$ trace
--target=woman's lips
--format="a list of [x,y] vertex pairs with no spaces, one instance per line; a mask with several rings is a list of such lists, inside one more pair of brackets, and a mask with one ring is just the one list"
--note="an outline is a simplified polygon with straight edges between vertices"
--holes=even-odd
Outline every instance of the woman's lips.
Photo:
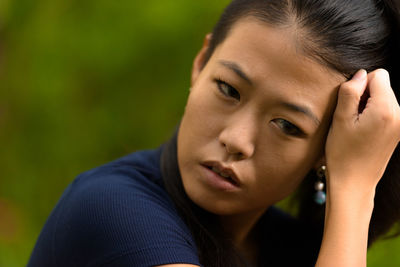
[[214,187],[215,187],[224,191],[229,191],[236,190],[240,187],[240,183],[235,173],[232,169],[224,167],[223,165],[217,162],[205,162],[207,163],[201,164],[204,170],[204,176],[206,179],[207,183]]

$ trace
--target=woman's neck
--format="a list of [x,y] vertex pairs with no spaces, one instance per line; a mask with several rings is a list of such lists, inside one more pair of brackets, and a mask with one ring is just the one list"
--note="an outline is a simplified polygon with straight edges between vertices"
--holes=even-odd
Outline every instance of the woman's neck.
[[220,223],[222,228],[227,236],[231,239],[234,246],[241,256],[254,265],[257,261],[258,249],[257,234],[255,228],[255,226],[263,214],[264,214],[265,210],[260,211],[243,214],[219,216]]

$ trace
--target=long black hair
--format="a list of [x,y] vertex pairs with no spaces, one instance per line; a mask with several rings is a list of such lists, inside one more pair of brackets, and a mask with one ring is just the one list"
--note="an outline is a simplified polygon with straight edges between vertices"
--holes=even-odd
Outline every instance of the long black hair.
[[[233,0],[226,8],[213,30],[204,65],[206,65],[217,46],[223,42],[237,21],[246,17],[252,17],[269,25],[278,27],[283,26],[295,26],[299,30],[302,50],[306,55],[327,66],[338,71],[349,78],[358,70],[363,68],[368,71],[372,71],[378,68],[384,68],[390,72],[391,82],[398,102],[400,98],[400,41],[399,2],[395,0],[331,0],[327,1],[315,0]],[[184,190],[179,172],[176,153],[176,135],[167,143],[162,156],[162,167],[166,188],[177,207],[178,211],[192,232],[197,244],[201,263],[206,266],[243,266],[244,262],[235,251],[227,238],[221,234],[220,227],[214,216],[197,206],[189,199]],[[387,235],[390,230],[391,236],[400,235],[400,230],[397,225],[400,220],[400,148],[396,147],[382,178],[377,186],[373,213],[370,224],[368,242],[369,246],[380,237]],[[296,202],[298,206],[298,218],[322,229],[324,220],[324,208],[314,203],[312,198],[315,174],[311,171],[304,180],[297,193]]]

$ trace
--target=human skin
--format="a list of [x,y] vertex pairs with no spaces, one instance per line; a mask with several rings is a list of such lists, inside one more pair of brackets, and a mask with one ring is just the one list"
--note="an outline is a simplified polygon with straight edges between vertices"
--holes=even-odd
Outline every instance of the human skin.
[[[345,83],[340,87],[338,103],[326,143],[327,179],[327,197],[325,223],[323,240],[316,266],[366,266],[366,259],[369,225],[374,205],[375,189],[400,138],[400,109],[391,86],[388,71],[379,69],[368,74],[364,71],[359,71],[351,81]],[[363,111],[358,114],[359,100],[367,88],[370,96]]]
[[[194,61],[192,76],[192,87],[178,134],[178,162],[184,188],[190,199],[200,207],[219,216],[226,233],[230,235],[239,251],[251,261],[255,261],[257,250],[251,237],[251,229],[267,208],[292,193],[310,170],[319,168],[323,164],[327,165],[328,173],[327,182],[328,186],[326,224],[318,266],[364,266],[369,222],[372,211],[375,187],[399,138],[399,108],[388,83],[388,75],[381,70],[368,74],[360,71],[356,79],[347,82],[343,75],[313,60],[302,53],[298,33],[293,27],[279,28],[269,26],[252,19],[242,19],[233,28],[223,43],[217,47],[207,64],[203,67],[208,41],[207,37],[202,49]],[[235,186],[226,188],[215,185],[209,178],[209,171],[205,166],[210,162],[216,162],[234,171],[238,182]],[[359,116],[357,111],[359,100],[368,83],[371,95],[364,113]],[[382,153],[366,153],[366,148],[372,140],[377,142],[376,149]],[[366,160],[370,163],[367,171],[347,167],[359,164]],[[233,70],[234,65],[239,66],[250,82]],[[308,113],[298,108],[294,110],[293,105],[307,107]],[[336,107],[332,128],[330,123]],[[384,129],[377,133],[375,126]]]
[[[329,69],[297,52],[299,48],[292,28],[279,29],[270,27],[252,20],[243,20],[236,25],[226,39],[215,51],[203,69],[201,69],[204,50],[199,55],[193,69],[192,87],[179,131],[178,140],[178,161],[184,187],[187,194],[192,201],[209,212],[219,215],[226,231],[231,235],[238,247],[249,247],[251,243],[247,238],[254,225],[267,208],[292,193],[310,170],[321,166],[325,138],[336,102],[338,86],[346,79],[339,73]],[[215,189],[204,178],[204,168],[201,164],[208,161],[218,161],[234,170],[241,184],[238,190],[231,191]],[[222,94],[215,79],[221,79],[240,93],[240,100]],[[250,79],[251,84],[220,62],[236,63]],[[291,103],[308,108],[316,118],[311,117],[301,112],[287,108],[283,103]],[[285,129],[291,129],[281,118],[302,129],[303,134],[299,136],[285,133]]]

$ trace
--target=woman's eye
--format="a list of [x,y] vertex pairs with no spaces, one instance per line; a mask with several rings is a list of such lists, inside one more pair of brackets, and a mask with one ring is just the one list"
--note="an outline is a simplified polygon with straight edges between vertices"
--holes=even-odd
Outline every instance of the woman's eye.
[[218,88],[222,94],[226,95],[224,96],[235,98],[236,100],[240,100],[240,95],[238,91],[234,88],[228,84],[220,80],[216,80],[216,81]]
[[293,136],[301,136],[305,134],[298,128],[298,127],[286,120],[282,119],[274,119],[273,121],[285,134]]

